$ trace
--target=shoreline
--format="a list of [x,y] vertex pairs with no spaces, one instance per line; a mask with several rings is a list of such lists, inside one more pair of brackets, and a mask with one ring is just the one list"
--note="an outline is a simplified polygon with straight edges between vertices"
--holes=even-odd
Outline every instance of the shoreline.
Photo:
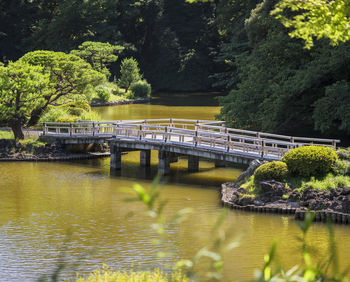
[[127,99],[115,101],[103,102],[96,102],[90,103],[90,106],[93,107],[112,106],[122,105],[133,104],[140,104],[147,103],[152,101],[152,98],[140,98],[138,99]]
[[111,153],[107,152],[103,152],[105,153],[89,153],[73,154],[58,156],[54,156],[38,157],[34,155],[30,154],[23,154],[19,157],[10,157],[4,158],[0,157],[0,162],[47,162],[62,161],[81,160],[96,159],[100,158],[109,157]]
[[301,192],[295,189],[286,187],[286,183],[270,180],[260,182],[262,191],[258,196],[249,194],[241,185],[246,177],[253,175],[254,171],[261,163],[259,160],[253,160],[245,172],[244,170],[235,182],[228,182],[221,184],[220,194],[221,198],[221,204],[232,209],[260,213],[280,214],[292,216],[297,220],[304,220],[306,213],[310,212],[315,215],[313,221],[318,222],[326,222],[330,221],[334,223],[343,224],[350,224],[350,187],[340,187],[330,190],[325,191],[321,190],[306,189]]
[[[305,207],[296,208],[291,205],[287,203],[283,204],[273,204],[273,203],[261,205],[250,204],[246,205],[239,205],[234,203],[230,201],[229,195],[232,194],[227,190],[232,190],[232,188],[227,186],[227,183],[223,183],[220,191],[221,197],[221,202],[222,206],[227,207],[231,209],[249,212],[284,215],[289,216],[294,216],[294,220],[304,220],[305,216],[308,211]],[[314,222],[322,222],[326,223],[329,219],[334,223],[350,225],[350,214],[329,210],[311,210],[308,212],[315,213]]]

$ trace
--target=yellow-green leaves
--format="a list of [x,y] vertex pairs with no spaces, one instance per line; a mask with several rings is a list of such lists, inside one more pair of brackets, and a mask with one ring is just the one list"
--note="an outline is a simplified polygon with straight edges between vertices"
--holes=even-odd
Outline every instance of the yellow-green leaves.
[[0,65],[0,104],[1,120],[7,123],[10,127],[15,128],[14,133],[16,139],[23,139],[23,134],[21,130],[21,125],[25,124],[28,120],[32,111],[32,110],[45,104],[44,98],[48,91],[47,86],[49,83],[49,75],[42,72],[42,67],[38,66],[34,66],[24,62],[16,61],[18,62],[11,62],[5,67]]
[[[281,0],[276,6],[272,13],[278,19],[288,28],[292,28],[289,34],[291,37],[302,38],[305,42],[305,48],[310,49],[314,43],[314,39],[326,38],[330,39],[331,45],[337,45],[341,42],[344,42],[350,40],[350,0],[307,0],[303,1],[297,0]],[[292,11],[287,13],[286,11]]]

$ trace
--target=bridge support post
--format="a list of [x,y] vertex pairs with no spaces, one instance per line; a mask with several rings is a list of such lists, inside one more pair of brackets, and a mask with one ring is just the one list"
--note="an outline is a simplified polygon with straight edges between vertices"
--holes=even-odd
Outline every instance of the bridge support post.
[[197,156],[193,156],[189,155],[188,158],[188,172],[198,172],[199,170],[199,157]]
[[218,168],[222,167],[226,167],[226,162],[223,160],[215,160],[215,167]]
[[158,152],[158,170],[159,174],[164,175],[166,175],[170,173],[170,159],[166,151],[160,150]]
[[113,170],[120,170],[121,168],[121,157],[122,153],[120,149],[114,146],[111,146],[110,149],[110,154],[111,152],[110,159],[110,169]]
[[140,153],[140,166],[143,167],[150,167],[151,159],[151,150],[141,150]]

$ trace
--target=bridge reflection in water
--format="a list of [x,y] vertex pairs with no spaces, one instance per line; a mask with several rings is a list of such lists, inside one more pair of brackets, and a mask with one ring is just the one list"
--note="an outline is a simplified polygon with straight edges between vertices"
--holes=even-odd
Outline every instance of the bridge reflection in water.
[[47,138],[65,144],[77,144],[108,143],[111,151],[110,166],[112,171],[121,169],[122,164],[121,160],[123,152],[132,151],[140,151],[140,165],[144,167],[150,166],[151,150],[158,150],[158,169],[160,174],[167,174],[170,170],[170,163],[177,161],[179,156],[188,156],[188,171],[198,171],[200,158],[215,160],[217,165],[228,163],[248,164],[252,159],[273,160],[280,160],[287,151],[294,148],[307,145],[331,146],[335,148],[339,140],[288,136],[230,128],[226,127],[224,121],[214,121],[179,119],[170,119],[128,120],[94,122],[90,121],[81,121],[74,123],[43,123],[43,135]]

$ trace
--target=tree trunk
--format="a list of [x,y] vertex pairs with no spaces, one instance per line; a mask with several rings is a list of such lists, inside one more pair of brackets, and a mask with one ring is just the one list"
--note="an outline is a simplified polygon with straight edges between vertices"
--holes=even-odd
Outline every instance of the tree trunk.
[[37,108],[32,111],[30,119],[27,125],[28,127],[33,126],[37,124],[44,110],[44,108]]
[[24,139],[24,135],[22,129],[22,125],[20,119],[14,119],[9,122],[9,126],[10,126],[14,134],[15,139]]

